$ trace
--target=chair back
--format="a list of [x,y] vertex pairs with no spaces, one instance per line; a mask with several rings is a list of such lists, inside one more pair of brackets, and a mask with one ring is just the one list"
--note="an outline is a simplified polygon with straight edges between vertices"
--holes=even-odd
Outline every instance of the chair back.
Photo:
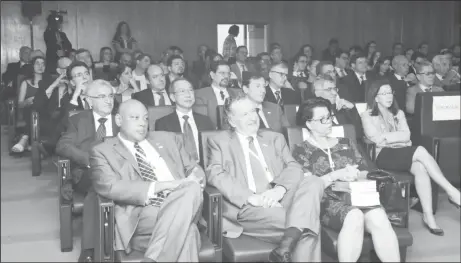
[[297,125],[296,120],[296,115],[299,108],[299,105],[284,105],[284,113],[287,119],[290,126],[295,126]]
[[200,160],[200,164],[203,168],[205,170],[208,164],[208,138],[215,136],[223,131],[218,130],[214,130],[212,131],[200,131],[199,134],[199,148]]
[[[148,107],[149,127],[149,131],[154,131],[155,129],[155,122],[159,119],[172,113],[175,111],[175,106],[171,105],[166,105],[164,106],[154,106]],[[208,110],[206,105],[194,105],[192,108],[193,112],[208,116]]]
[[412,138],[415,144],[418,144],[423,136],[452,137],[460,137],[460,91],[456,91],[454,92],[431,92],[419,93],[416,95],[414,116],[412,123]]
[[230,125],[227,120],[225,114],[226,116],[224,109],[224,105],[218,105],[217,108],[217,117],[218,129],[222,130],[226,130],[230,129]]

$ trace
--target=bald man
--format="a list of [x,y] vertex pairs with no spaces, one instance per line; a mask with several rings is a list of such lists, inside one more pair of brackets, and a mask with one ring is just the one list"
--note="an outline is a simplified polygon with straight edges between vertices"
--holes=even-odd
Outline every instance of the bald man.
[[[91,177],[93,187],[97,194],[114,201],[115,207],[116,234],[115,249],[130,253],[132,249],[145,252],[143,262],[198,262],[198,254],[200,247],[200,236],[197,226],[203,199],[204,171],[184,149],[182,141],[182,136],[167,132],[153,132],[148,134],[148,112],[146,108],[141,102],[132,99],[126,101],[121,104],[115,119],[117,126],[121,128],[118,136],[106,140],[92,149],[90,155]],[[148,238],[132,238],[143,235]]]
[[287,80],[288,72],[288,67],[283,63],[279,63],[271,66],[269,73],[269,85],[266,86],[266,94],[264,100],[270,102],[278,104],[283,108],[284,105],[292,105],[294,104],[299,105],[301,102],[301,96],[300,92],[285,87],[288,82]]
[[164,72],[160,65],[153,64],[148,67],[145,74],[148,82],[148,88],[139,92],[132,94],[132,98],[137,100],[143,103],[147,107],[154,106],[158,106],[173,105],[169,97],[168,90],[166,87],[166,80]]

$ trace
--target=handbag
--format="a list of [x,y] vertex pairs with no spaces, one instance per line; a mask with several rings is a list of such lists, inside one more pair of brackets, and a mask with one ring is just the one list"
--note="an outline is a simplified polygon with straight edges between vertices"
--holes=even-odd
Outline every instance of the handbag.
[[371,180],[375,180],[377,185],[377,190],[380,196],[380,201],[384,208],[387,214],[389,220],[393,226],[404,228],[407,227],[407,222],[409,210],[408,197],[409,193],[408,188],[408,182],[403,182],[396,180],[394,176],[390,173],[383,170],[378,169],[368,173],[367,178]]

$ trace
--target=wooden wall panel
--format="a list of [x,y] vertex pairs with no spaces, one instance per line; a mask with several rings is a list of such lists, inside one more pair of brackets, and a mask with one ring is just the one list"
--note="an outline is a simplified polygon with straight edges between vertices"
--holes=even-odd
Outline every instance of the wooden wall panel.
[[[221,23],[269,23],[269,42],[279,42],[283,47],[284,54],[290,59],[302,44],[308,43],[314,46],[317,59],[326,46],[330,38],[337,37],[341,46],[347,48],[354,44],[364,45],[368,40],[377,40],[379,49],[388,55],[393,42],[402,40],[408,45],[415,46],[423,39],[427,40],[433,48],[452,44],[455,39],[459,39],[459,11],[452,11],[460,6],[455,2],[423,2],[361,1],[352,2],[336,1],[250,1],[246,2],[220,1],[195,2],[189,1],[112,1],[42,1],[42,15],[34,18],[34,40],[35,48],[45,51],[43,35],[49,10],[59,9],[69,11],[64,20],[64,30],[75,48],[85,47],[91,51],[95,60],[99,59],[99,48],[110,45],[117,23],[123,20],[128,22],[142,50],[151,54],[158,60],[162,51],[170,45],[178,45],[183,49],[187,60],[195,60],[197,46],[203,43],[217,49],[217,33],[216,24]],[[30,37],[28,21],[21,16],[21,3],[17,1],[1,1],[1,71],[4,72],[6,64],[18,60],[18,52],[21,45],[30,45]]]

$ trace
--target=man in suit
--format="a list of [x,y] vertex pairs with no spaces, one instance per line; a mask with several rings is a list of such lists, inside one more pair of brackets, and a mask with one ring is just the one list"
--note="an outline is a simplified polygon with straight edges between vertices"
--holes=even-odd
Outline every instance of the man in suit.
[[169,90],[170,85],[174,80],[178,78],[183,77],[185,69],[185,62],[184,58],[180,55],[173,55],[169,57],[167,61],[167,65],[169,73],[166,77],[166,89]]
[[217,135],[208,139],[208,158],[209,162],[206,171],[208,182],[219,190],[224,197],[223,212],[224,219],[223,228],[226,237],[235,238],[243,234],[255,237],[264,241],[279,245],[270,253],[269,262],[290,262],[294,261],[311,262],[320,262],[320,224],[319,220],[320,204],[324,189],[322,180],[314,176],[304,176],[301,167],[292,157],[285,140],[282,134],[271,131],[259,131],[259,120],[254,103],[244,97],[239,97],[230,100],[225,107],[229,121],[233,129],[224,131]]
[[183,133],[184,137],[185,148],[188,153],[197,160],[199,160],[199,151],[198,132],[206,130],[216,130],[216,126],[209,117],[192,111],[192,108],[195,102],[195,97],[194,90],[191,83],[186,78],[177,78],[171,83],[170,90],[170,98],[174,103],[175,101],[176,111],[157,120],[155,124],[155,131],[165,131]]
[[211,63],[210,71],[210,75],[212,80],[211,87],[202,88],[202,89],[195,90],[195,95],[196,103],[202,105],[208,105],[208,115],[214,124],[217,126],[218,122],[217,115],[217,106],[223,105],[226,100],[237,95],[240,90],[238,89],[229,88],[230,82],[230,68],[228,64],[224,61],[220,61]]
[[322,53],[322,60],[326,61],[330,61],[332,63],[336,62],[335,61],[336,56],[340,49],[339,48],[339,41],[336,39],[334,38],[329,41],[329,45],[327,49],[325,49]]
[[247,62],[248,52],[248,50],[246,46],[238,46],[236,50],[236,63],[231,65],[231,72],[233,72],[237,77],[238,83],[241,88],[242,86],[242,80],[243,72],[248,72],[249,70],[249,66]]
[[283,105],[299,105],[301,102],[301,93],[294,90],[284,87],[287,85],[288,67],[283,63],[279,63],[271,66],[269,73],[269,83],[266,88],[266,95],[264,101],[272,102],[279,105],[283,109]]
[[423,61],[427,61],[427,56],[422,53],[418,51],[417,51],[415,52],[414,52],[411,58],[411,64],[409,68],[409,72],[410,74],[412,73],[416,75],[416,69],[417,65],[422,63]]
[[341,51],[337,53],[335,60],[335,65],[334,69],[335,69],[336,76],[338,79],[346,76],[349,74],[354,73],[347,69],[347,65],[349,64],[349,53],[346,51]]
[[273,65],[281,63],[283,63],[283,55],[282,51],[281,46],[277,44],[278,45],[273,45],[270,50],[271,64]]
[[436,74],[435,80],[434,84],[442,88],[447,91],[456,90],[460,90],[460,80],[459,73],[451,69],[450,61],[443,55],[435,55],[432,61]]
[[8,98],[16,97],[18,85],[17,80],[19,75],[27,76],[31,74],[33,69],[29,63],[30,61],[30,55],[32,51],[30,47],[22,46],[19,51],[19,55],[20,61],[13,63],[8,63],[6,71],[2,75],[2,81],[6,87],[10,87],[3,97]]
[[404,108],[405,102],[406,104],[406,99],[407,89],[409,85],[406,80],[405,76],[406,77],[409,71],[409,63],[406,57],[402,55],[398,55],[393,58],[392,62],[392,66],[394,69],[394,74],[390,74],[388,77],[391,87],[394,92],[394,98],[397,102],[400,108]]
[[64,107],[63,110],[67,112],[74,110],[90,109],[90,106],[85,96],[86,91],[87,87],[92,81],[90,70],[86,63],[79,61],[74,61],[67,69],[67,77],[70,81],[73,90],[72,94],[67,93],[68,96],[64,96],[61,102]]
[[246,97],[256,105],[256,110],[260,120],[260,128],[268,128],[280,133],[283,131],[283,127],[288,127],[289,123],[280,106],[272,102],[264,101],[265,93],[266,95],[265,81],[263,76],[259,73],[253,73],[249,74],[244,74],[243,87],[243,91],[246,95]]
[[403,55],[403,44],[399,42],[397,42],[393,44],[392,49],[392,55],[393,57],[401,55]]
[[132,98],[137,100],[143,103],[146,108],[152,106],[158,106],[173,105],[169,98],[166,87],[166,82],[165,75],[162,69],[159,65],[152,64],[147,68],[146,72],[146,76],[149,83],[148,88],[146,89],[132,94]]
[[93,59],[90,51],[86,49],[82,48],[76,51],[76,57],[75,55],[76,61],[80,61],[85,63],[88,67],[90,75],[90,79],[93,80],[100,79],[104,79],[104,75],[99,72],[95,71],[93,68],[93,64],[94,60]]
[[91,181],[89,176],[90,154],[90,149],[95,145],[101,142],[106,136],[115,136],[118,132],[119,128],[115,123],[114,117],[111,113],[114,105],[114,95],[112,87],[109,82],[102,80],[96,80],[89,85],[86,91],[86,99],[93,109],[83,111],[68,118],[67,130],[63,134],[57,143],[56,150],[57,155],[71,160],[71,171],[74,187],[67,185],[63,188],[71,192],[73,189],[84,194],[91,193],[85,197],[84,206],[82,245],[82,252],[79,261],[83,261],[92,256],[92,249],[94,249],[94,221],[96,208],[94,206],[95,202],[91,198],[94,194],[91,188]]
[[198,262],[198,254],[200,247],[200,235],[196,224],[200,218],[203,195],[202,191],[205,181],[203,171],[184,149],[181,136],[166,132],[155,132],[148,135],[148,112],[144,105],[136,100],[127,100],[121,104],[115,120],[121,131],[117,137],[108,139],[93,148],[90,154],[91,176],[93,186],[97,194],[114,201],[115,205],[115,249],[130,253],[132,249],[145,252],[143,262]]
[[368,81],[372,81],[371,78],[372,78],[371,73],[367,71],[367,56],[363,53],[358,53],[351,57],[350,61],[353,72],[342,78],[340,80],[338,84],[339,92],[339,96],[353,103],[358,102],[365,102],[365,87]]
[[445,90],[441,87],[434,85],[435,77],[436,72],[430,62],[425,61],[416,65],[416,76],[419,82],[418,84],[411,87],[407,89],[406,98],[406,112],[412,114],[414,113],[416,94],[422,92],[440,92]]

